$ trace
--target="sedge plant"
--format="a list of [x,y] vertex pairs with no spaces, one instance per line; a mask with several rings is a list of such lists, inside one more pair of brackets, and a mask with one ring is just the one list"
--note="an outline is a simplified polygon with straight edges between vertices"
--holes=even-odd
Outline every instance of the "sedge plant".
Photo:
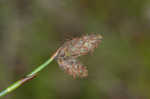
[[55,59],[58,63],[61,69],[62,69],[69,75],[73,76],[73,78],[80,77],[80,78],[87,77],[88,75],[88,71],[86,67],[77,59],[80,56],[85,55],[90,52],[93,52],[94,50],[98,45],[101,41],[102,40],[102,36],[98,34],[92,34],[88,35],[85,35],[81,37],[74,38],[71,40],[67,41],[52,55],[49,59],[39,66],[34,70],[23,78],[17,81],[2,91],[0,93],[0,98],[4,96],[13,91],[25,83],[35,78],[39,72],[45,68],[46,67]]

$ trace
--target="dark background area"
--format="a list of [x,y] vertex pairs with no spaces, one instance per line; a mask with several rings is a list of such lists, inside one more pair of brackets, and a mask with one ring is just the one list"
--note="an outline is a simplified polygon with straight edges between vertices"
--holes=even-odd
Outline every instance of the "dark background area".
[[68,39],[87,34],[95,33],[103,35],[103,40],[99,47],[91,54],[82,57],[81,60],[88,67],[89,73],[89,77],[82,79],[74,79],[66,74],[59,68],[58,64],[54,61],[40,73],[38,77],[25,85],[6,96],[4,99],[150,99],[150,32],[150,0],[0,0],[0,90],[5,88],[31,71],[46,60]]

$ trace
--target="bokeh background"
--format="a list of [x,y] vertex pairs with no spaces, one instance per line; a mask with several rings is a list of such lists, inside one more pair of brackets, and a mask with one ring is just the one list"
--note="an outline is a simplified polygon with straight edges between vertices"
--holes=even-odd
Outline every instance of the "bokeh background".
[[0,0],[0,90],[5,88],[31,71],[50,57],[56,50],[60,46],[67,40],[76,37],[86,34],[95,33],[103,35],[103,40],[99,47],[95,51],[94,53],[81,57],[82,62],[86,65],[89,71],[89,77],[82,79],[74,79],[66,74],[59,68],[58,64],[54,61],[46,68],[41,72],[37,78],[27,83],[5,97],[3,99],[150,99],[150,27],[150,0]]

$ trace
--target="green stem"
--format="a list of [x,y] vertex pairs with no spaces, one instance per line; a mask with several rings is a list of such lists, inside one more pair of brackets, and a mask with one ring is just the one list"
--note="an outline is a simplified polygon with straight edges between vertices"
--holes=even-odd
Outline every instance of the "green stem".
[[29,81],[36,77],[37,73],[44,69],[47,65],[48,67],[48,63],[49,64],[54,60],[57,55],[58,51],[52,56],[52,57],[39,66],[25,77],[25,78],[22,79],[17,81],[1,92],[0,93],[0,98],[15,90],[15,89],[19,87],[28,81]]

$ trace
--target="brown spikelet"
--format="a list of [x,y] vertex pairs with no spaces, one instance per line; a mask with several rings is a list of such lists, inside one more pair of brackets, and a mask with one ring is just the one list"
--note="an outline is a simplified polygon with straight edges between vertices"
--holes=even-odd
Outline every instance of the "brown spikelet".
[[69,58],[65,59],[64,58],[61,58],[57,59],[57,61],[61,68],[67,73],[72,76],[74,77],[72,78],[81,77],[81,78],[84,77],[88,76],[88,69],[87,71],[86,67],[83,66],[77,59],[73,58]]
[[57,58],[56,58],[59,65],[63,70],[64,68],[64,71],[70,75],[72,75],[74,78],[79,77],[84,77],[88,76],[88,71],[85,66],[82,65],[77,59],[77,57],[84,55],[85,55],[90,52],[93,52],[94,50],[98,45],[101,42],[102,36],[97,34],[92,34],[90,35],[86,35],[79,38],[73,38],[72,40],[68,41],[67,42],[63,44],[63,46],[59,48],[59,51],[57,55]]
[[87,53],[91,52],[97,47],[100,42],[102,38],[102,36],[100,35],[93,34],[89,35],[83,36],[79,38],[73,38],[72,40],[68,41],[65,43],[64,44],[61,48],[60,53],[59,51],[58,57],[74,57],[76,58],[82,55],[86,55]]

